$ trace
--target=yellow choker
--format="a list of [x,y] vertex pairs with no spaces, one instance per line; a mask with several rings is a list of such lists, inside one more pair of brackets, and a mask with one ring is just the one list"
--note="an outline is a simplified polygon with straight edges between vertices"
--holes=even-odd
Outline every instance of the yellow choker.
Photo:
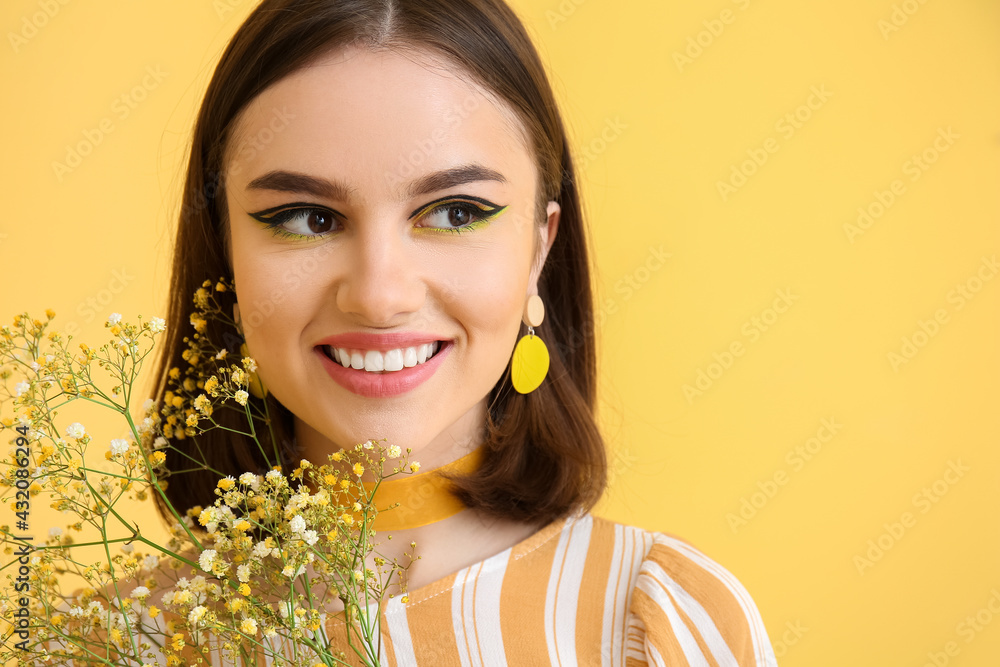
[[[376,506],[380,510],[372,525],[376,531],[395,531],[427,525],[451,517],[466,508],[449,490],[450,482],[439,473],[450,473],[467,474],[479,468],[484,455],[483,448],[479,447],[470,453],[443,466],[423,473],[404,474],[381,483],[375,495]],[[366,493],[370,493],[374,485],[365,482]],[[397,507],[386,509],[397,503]]]

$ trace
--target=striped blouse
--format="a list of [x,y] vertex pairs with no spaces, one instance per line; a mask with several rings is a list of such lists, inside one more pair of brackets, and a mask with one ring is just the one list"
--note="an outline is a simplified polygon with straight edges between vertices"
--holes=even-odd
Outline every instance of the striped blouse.
[[[679,539],[587,515],[556,521],[510,549],[410,593],[406,605],[398,598],[391,599],[381,621],[382,654],[386,665],[478,666],[503,665],[623,666],[651,665],[731,667],[776,667],[777,663],[755,603],[737,579],[717,563]],[[332,637],[338,628],[328,626]]]
[[[549,665],[606,667],[652,665],[679,667],[777,667],[776,660],[756,605],[740,582],[728,571],[696,549],[676,538],[585,514],[553,522],[520,543],[465,569],[410,592],[408,603],[398,596],[387,600],[380,621],[381,663],[385,666],[424,665],[434,667],[520,666]],[[212,636],[208,638],[205,654],[212,666],[231,666]],[[336,614],[327,620],[327,637],[344,638],[342,617]],[[144,614],[144,620],[164,632],[163,613],[154,621]],[[263,658],[257,665],[273,665],[273,658]]]

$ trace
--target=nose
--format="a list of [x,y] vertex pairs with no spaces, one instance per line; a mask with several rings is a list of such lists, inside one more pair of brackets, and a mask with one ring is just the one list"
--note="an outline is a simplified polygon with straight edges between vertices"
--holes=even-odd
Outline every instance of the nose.
[[403,323],[407,316],[420,310],[426,295],[425,283],[419,274],[414,244],[406,235],[387,224],[360,225],[345,248],[346,268],[336,289],[336,303],[341,312],[354,316],[358,324],[376,327],[388,327]]

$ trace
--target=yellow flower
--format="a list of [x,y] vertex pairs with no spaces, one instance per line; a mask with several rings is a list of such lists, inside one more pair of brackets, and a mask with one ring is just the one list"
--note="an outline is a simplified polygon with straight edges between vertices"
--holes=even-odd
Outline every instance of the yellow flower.
[[339,451],[330,455],[331,460],[337,462],[341,461],[342,459],[342,453]]
[[51,309],[46,309],[45,313],[47,317],[49,320],[53,319],[56,315],[55,311]]
[[246,596],[250,595],[251,590],[248,584],[244,583],[239,586],[238,591],[241,594]]
[[152,454],[150,458],[154,465],[159,465],[165,462],[166,457],[165,453],[161,451],[157,451]]
[[336,484],[337,479],[335,475],[331,474],[326,474],[323,479],[327,485],[332,486]]
[[363,475],[364,471],[364,466],[360,463],[356,463],[353,467],[353,471],[355,475],[359,476],[359,477]]
[[205,391],[211,394],[217,388],[219,383],[217,377],[213,375],[206,381],[204,387]]
[[155,618],[159,615],[160,611],[157,606],[150,606],[148,611],[149,615],[151,618]]
[[340,519],[343,523],[349,527],[353,526],[354,521],[354,517],[346,512],[341,515]]
[[197,425],[198,421],[198,417],[196,414],[192,414],[187,417],[186,422],[187,426],[193,427]]
[[419,462],[414,462],[409,465],[411,471],[415,473],[419,470],[420,466]]
[[257,624],[255,620],[251,618],[248,618],[243,620],[241,624],[240,629],[243,633],[248,635],[255,636],[257,632]]
[[235,484],[235,480],[231,477],[225,477],[227,478],[220,479],[217,485],[220,490],[224,491],[228,491],[233,488]]
[[171,644],[174,650],[180,651],[185,645],[185,642],[182,633],[175,633],[171,639]]

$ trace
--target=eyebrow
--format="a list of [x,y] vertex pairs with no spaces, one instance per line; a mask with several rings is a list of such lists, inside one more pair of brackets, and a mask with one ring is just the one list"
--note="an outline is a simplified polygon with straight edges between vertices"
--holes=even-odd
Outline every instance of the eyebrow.
[[[339,200],[348,200],[355,189],[337,180],[329,180],[298,172],[275,170],[252,180],[247,186],[247,190],[268,190],[309,194],[318,197]],[[408,198],[427,194],[466,183],[480,181],[494,181],[507,184],[506,178],[497,171],[479,164],[470,163],[425,175],[411,182],[406,192]]]

